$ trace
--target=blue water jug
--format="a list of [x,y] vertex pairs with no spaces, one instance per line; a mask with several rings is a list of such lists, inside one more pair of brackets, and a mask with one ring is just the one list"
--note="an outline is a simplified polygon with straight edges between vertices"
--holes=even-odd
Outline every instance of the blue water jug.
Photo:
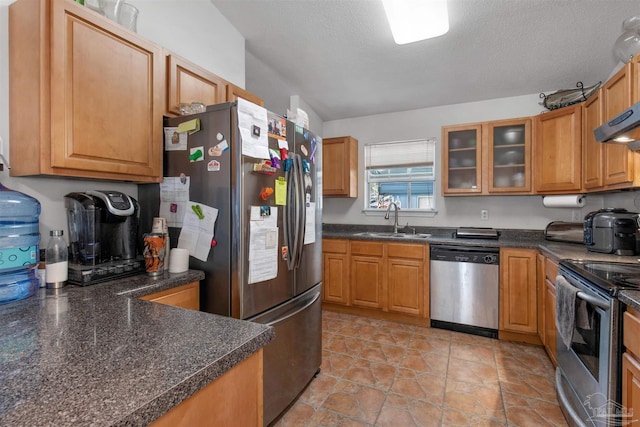
[[34,294],[39,282],[35,271],[39,262],[39,244],[40,240],[39,227],[39,216],[41,212],[41,207],[39,201],[30,196],[7,188],[0,184],[0,304],[26,298]]

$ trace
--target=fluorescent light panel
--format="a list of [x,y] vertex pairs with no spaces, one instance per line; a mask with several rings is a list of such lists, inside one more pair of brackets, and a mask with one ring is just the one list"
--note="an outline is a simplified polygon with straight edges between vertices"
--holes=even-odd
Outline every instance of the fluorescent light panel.
[[386,15],[389,22],[394,39],[397,44],[404,44],[435,37],[445,34],[449,29],[447,4],[446,0],[382,0]]

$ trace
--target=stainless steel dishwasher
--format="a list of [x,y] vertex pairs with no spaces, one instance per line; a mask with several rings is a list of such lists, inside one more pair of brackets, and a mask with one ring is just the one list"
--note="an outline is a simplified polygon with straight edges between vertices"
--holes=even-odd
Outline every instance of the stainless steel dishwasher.
[[498,337],[499,289],[499,249],[489,247],[432,245],[430,267],[430,308],[431,326],[494,338]]

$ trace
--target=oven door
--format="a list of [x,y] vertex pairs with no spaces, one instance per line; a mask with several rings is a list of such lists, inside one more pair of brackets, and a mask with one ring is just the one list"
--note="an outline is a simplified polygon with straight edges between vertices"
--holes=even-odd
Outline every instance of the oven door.
[[557,358],[560,375],[556,378],[565,377],[557,384],[561,407],[573,417],[578,416],[585,425],[592,425],[595,420],[600,418],[597,410],[608,402],[616,400],[615,389],[610,385],[611,329],[611,314],[612,310],[611,301],[596,293],[590,285],[563,273],[563,277],[580,290],[576,297],[576,305],[575,324],[570,348],[566,347],[558,333],[557,340]]

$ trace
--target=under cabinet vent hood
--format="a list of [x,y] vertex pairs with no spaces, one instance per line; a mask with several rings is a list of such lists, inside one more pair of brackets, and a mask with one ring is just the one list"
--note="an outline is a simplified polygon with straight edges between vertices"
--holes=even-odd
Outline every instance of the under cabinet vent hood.
[[615,143],[626,144],[632,150],[640,150],[640,102],[635,104],[608,122],[600,126],[594,130],[595,139],[599,142],[608,143]]

